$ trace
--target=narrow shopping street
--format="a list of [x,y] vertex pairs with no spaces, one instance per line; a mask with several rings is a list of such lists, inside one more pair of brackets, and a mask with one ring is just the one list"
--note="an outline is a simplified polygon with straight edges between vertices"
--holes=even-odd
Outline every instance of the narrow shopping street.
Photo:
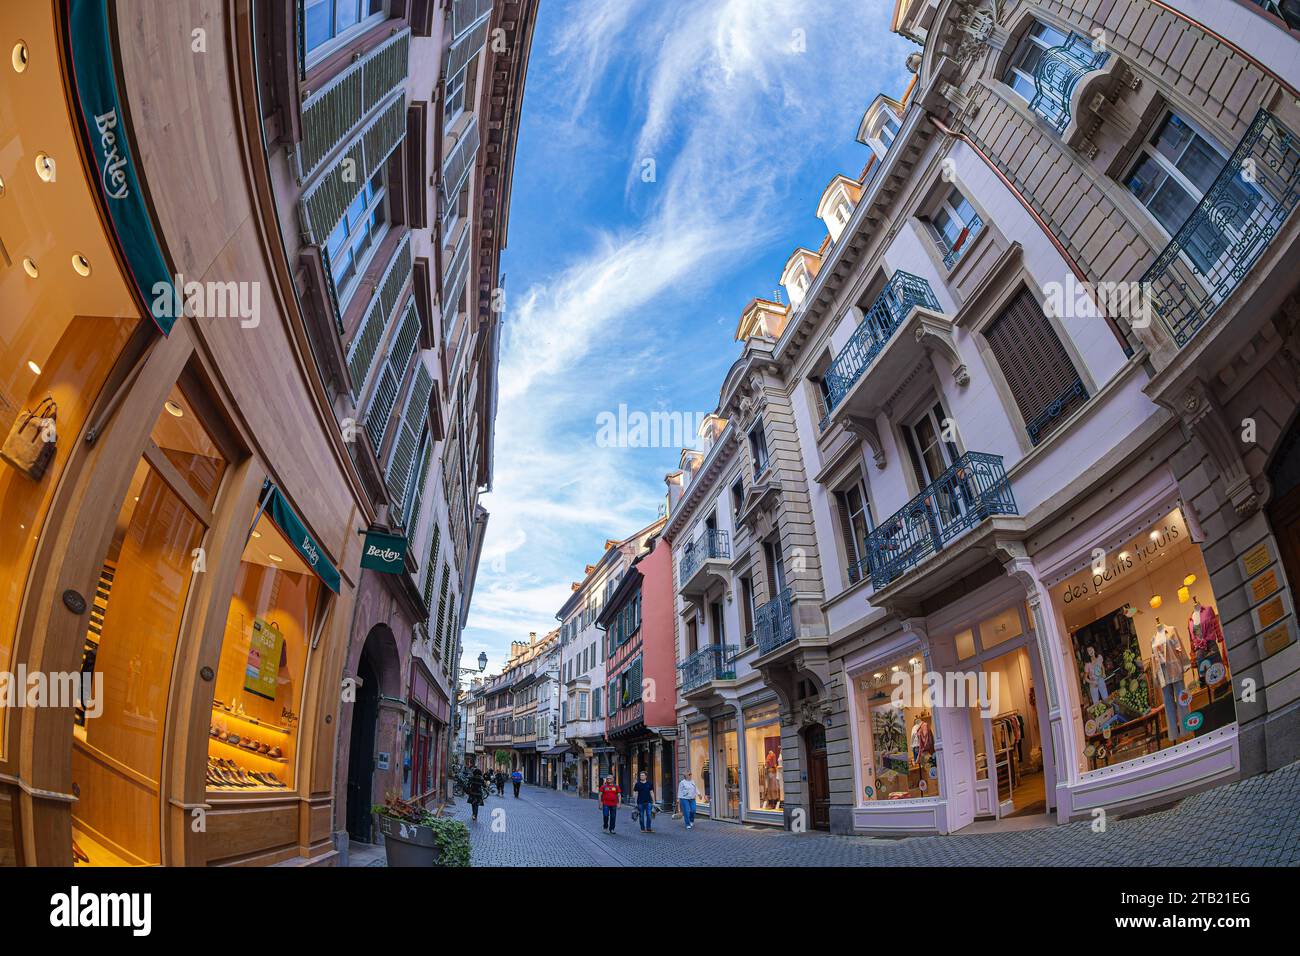
[[[1300,812],[1300,764],[1189,797],[1169,809],[1108,819],[1105,832],[1095,833],[1088,821],[1007,832],[893,839],[790,833],[781,830],[699,820],[691,831],[684,830],[681,820],[661,813],[653,834],[641,834],[631,808],[620,808],[616,836],[603,835],[596,801],[525,785],[519,798],[493,795],[470,828],[473,866],[773,866],[1300,866],[1300,834],[1293,825]],[[452,811],[469,822],[469,808],[461,802]]]

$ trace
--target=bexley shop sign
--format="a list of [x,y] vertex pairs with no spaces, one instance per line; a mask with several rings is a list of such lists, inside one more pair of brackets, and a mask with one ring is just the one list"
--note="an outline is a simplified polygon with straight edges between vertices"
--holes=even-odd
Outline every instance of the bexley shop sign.
[[407,541],[406,537],[371,531],[365,535],[361,567],[384,573],[401,574],[404,569]]

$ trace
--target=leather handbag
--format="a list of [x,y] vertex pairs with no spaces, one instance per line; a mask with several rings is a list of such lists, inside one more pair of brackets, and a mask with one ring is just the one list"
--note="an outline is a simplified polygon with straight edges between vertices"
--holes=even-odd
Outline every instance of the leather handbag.
[[58,409],[53,397],[47,397],[34,409],[22,412],[15,420],[0,452],[0,459],[24,474],[33,481],[41,480],[55,454],[57,442],[55,425]]

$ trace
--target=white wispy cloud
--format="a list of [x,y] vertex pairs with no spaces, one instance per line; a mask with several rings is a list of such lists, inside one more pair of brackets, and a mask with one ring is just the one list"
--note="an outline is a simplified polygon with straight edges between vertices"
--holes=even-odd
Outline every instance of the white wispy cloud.
[[[647,0],[577,0],[543,4],[541,17],[562,17],[549,48],[533,49],[519,163],[528,161],[528,135],[547,135],[544,156],[557,165],[551,189],[570,181],[585,194],[620,184],[583,181],[585,171],[615,160],[625,169],[623,223],[590,228],[584,247],[551,250],[551,273],[511,279],[501,363],[493,492],[483,500],[491,515],[465,642],[468,657],[486,648],[495,670],[511,640],[555,627],[554,615],[605,539],[625,536],[652,520],[665,490],[661,478],[677,464],[672,450],[647,453],[596,447],[596,415],[624,403],[647,410],[660,400],[662,375],[708,364],[725,368],[735,356],[687,356],[691,329],[716,329],[713,312],[689,319],[661,314],[663,300],[722,280],[751,257],[799,243],[790,223],[812,223],[814,199],[792,209],[788,194],[817,152],[852,139],[857,112],[880,90],[867,87],[866,72],[882,73],[883,48],[899,61],[895,37],[880,39],[890,15],[884,0],[864,14],[862,0],[690,0],[666,4]],[[540,240],[524,231],[546,227],[518,216],[526,197],[515,191],[511,246]],[[528,111],[541,99],[547,122],[534,127]],[[736,314],[752,294],[769,294],[768,288],[736,293]],[[611,116],[611,96],[628,105],[628,115]],[[555,140],[556,130],[580,130],[571,143]],[[654,161],[655,181],[643,182],[646,158]]]

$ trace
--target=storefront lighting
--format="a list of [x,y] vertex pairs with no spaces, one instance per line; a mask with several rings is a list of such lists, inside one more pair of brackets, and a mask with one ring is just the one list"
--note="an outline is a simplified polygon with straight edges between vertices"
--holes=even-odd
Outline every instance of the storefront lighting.
[[1190,592],[1188,587],[1185,585],[1179,588],[1177,593],[1180,603],[1187,603],[1190,597]]
[[272,553],[268,553],[268,557],[271,561],[279,563],[283,561],[282,557],[276,554]]
[[26,70],[29,60],[29,51],[27,46],[24,41],[19,40],[12,49],[11,60],[13,68],[17,73],[22,73]]
[[1189,587],[1195,583],[1197,579],[1195,574],[1190,573],[1183,579],[1183,586]]
[[254,530],[251,532],[251,536],[256,539],[262,536],[260,532]]
[[1159,532],[1156,530],[1152,530],[1149,535],[1150,540],[1154,541],[1159,538]]
[[164,404],[165,410],[174,417],[181,418],[184,414],[183,408],[177,403],[171,400],[167,400]]
[[37,278],[39,274],[39,270],[33,260],[29,257],[24,257],[23,264],[24,269],[31,278]]
[[91,268],[88,259],[80,253],[77,253],[72,256],[72,265],[75,271],[80,275],[87,278],[91,272]]
[[1162,598],[1159,594],[1155,594],[1149,599],[1149,604],[1152,609],[1157,609],[1161,607],[1163,602]]
[[56,164],[52,157],[42,151],[36,155],[35,162],[35,167],[38,175],[44,182],[54,182],[56,178]]
[[42,370],[40,366],[33,361],[29,360],[27,364],[29,369],[36,375],[40,375]]
[[0,197],[4,196],[5,188],[3,177],[0,177]]
[[1129,553],[1126,551],[1121,551],[1119,555],[1120,560],[1125,560],[1129,557]]

